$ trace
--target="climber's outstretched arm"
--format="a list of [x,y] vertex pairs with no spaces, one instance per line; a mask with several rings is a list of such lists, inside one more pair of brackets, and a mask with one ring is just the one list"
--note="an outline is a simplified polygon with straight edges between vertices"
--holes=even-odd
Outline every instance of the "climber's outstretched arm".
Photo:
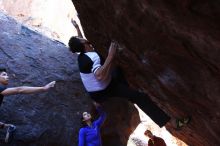
[[77,31],[78,37],[84,38],[83,37],[83,36],[80,30],[78,25],[75,20],[71,19],[71,22],[76,29]]

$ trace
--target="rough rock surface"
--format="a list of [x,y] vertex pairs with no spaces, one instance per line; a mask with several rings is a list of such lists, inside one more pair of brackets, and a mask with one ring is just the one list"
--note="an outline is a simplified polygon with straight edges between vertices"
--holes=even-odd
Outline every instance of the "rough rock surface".
[[111,38],[117,40],[125,49],[121,52],[118,60],[123,68],[130,85],[149,94],[167,113],[173,117],[178,117],[189,114],[192,115],[192,123],[181,131],[176,131],[171,127],[167,127],[172,134],[178,137],[188,144],[195,146],[205,146],[209,145],[216,146],[220,145],[220,129],[219,125],[220,121],[220,56],[220,1],[214,0],[210,1],[204,0],[169,0],[165,1],[159,0],[128,0],[130,1],[122,0],[100,0],[94,1],[80,0],[73,0],[86,36],[102,54],[106,55]]
[[[17,126],[17,131],[15,135],[14,145],[19,146],[71,146],[76,145],[77,141],[77,136],[80,123],[81,111],[88,110],[89,101],[82,84],[81,83],[76,62],[76,56],[72,55],[62,43],[51,40],[19,24],[14,20],[1,13],[0,14],[0,65],[7,68],[10,78],[9,87],[25,85],[30,86],[41,86],[51,81],[56,80],[57,82],[55,88],[46,93],[26,95],[8,96],[4,98],[4,101],[0,109],[1,121],[14,124]],[[1,131],[1,137],[3,137],[3,131]],[[7,144],[1,143],[0,145],[4,146]]]
[[[4,98],[4,101],[0,109],[0,121],[15,124],[17,127],[17,131],[15,134],[15,138],[11,145],[16,146],[76,146],[78,141],[78,131],[80,127],[81,112],[90,110],[91,106],[91,102],[88,97],[81,82],[76,61],[76,56],[71,54],[66,46],[59,42],[49,39],[35,31],[28,29],[11,18],[0,12],[0,66],[4,66],[7,68],[10,78],[10,87],[23,85],[32,86],[41,86],[51,81],[56,80],[57,82],[56,87],[48,92],[39,94],[10,96]],[[140,121],[137,109],[126,101],[116,99],[112,99],[103,107],[106,109],[108,116],[102,131],[103,135],[104,135],[103,140],[104,145],[124,146],[126,143],[130,133],[134,130]],[[0,130],[0,145],[5,146],[6,144],[1,140],[4,136],[4,131]]]

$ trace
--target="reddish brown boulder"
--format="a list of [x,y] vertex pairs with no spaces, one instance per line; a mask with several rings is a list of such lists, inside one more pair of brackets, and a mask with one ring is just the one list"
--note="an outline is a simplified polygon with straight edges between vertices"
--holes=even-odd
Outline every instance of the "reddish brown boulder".
[[118,58],[118,62],[122,66],[130,85],[149,94],[154,101],[173,117],[178,117],[189,114],[192,115],[192,121],[189,127],[185,128],[181,131],[175,131],[172,127],[167,127],[172,133],[190,145],[199,146],[205,146],[209,145],[216,146],[220,145],[219,137],[220,133],[219,123],[220,123],[220,54],[220,2],[216,0],[209,1],[203,0],[170,0],[166,1],[158,0],[131,0],[127,1],[121,0],[100,0],[96,1],[78,0],[72,0],[78,12],[86,36],[102,54],[106,55],[111,38],[117,40],[120,44],[125,46],[125,48]]

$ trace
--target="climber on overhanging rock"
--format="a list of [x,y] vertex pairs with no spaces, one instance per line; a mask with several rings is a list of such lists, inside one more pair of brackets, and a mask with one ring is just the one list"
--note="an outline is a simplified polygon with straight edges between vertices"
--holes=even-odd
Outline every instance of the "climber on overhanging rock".
[[[96,102],[101,103],[105,101],[111,97],[120,97],[125,98],[132,102],[137,104],[155,123],[161,127],[163,127],[171,118],[163,111],[151,100],[147,94],[136,91],[131,89],[126,83],[116,80],[112,77],[113,65],[115,60],[114,58],[117,52],[119,47],[118,43],[113,41],[110,46],[107,58],[104,60],[99,53],[97,53],[90,42],[82,37],[79,27],[76,22],[72,20],[72,23],[75,27],[78,33],[78,37],[71,37],[69,41],[69,48],[72,53],[80,53],[78,56],[78,64],[82,81],[91,98]],[[182,127],[185,123],[179,126],[180,120],[176,122],[170,122],[176,126],[174,127]],[[175,121],[175,119],[174,119],[170,121]]]
[[92,121],[92,117],[90,113],[86,112],[83,112],[81,120],[82,124],[82,127],[79,132],[79,142],[78,146],[102,146],[101,139],[100,129],[104,122],[106,118],[106,113],[105,113],[99,103],[93,102],[93,103],[97,110],[99,114],[99,118],[94,121]]
[[[27,86],[13,87],[8,88],[5,86],[7,86],[9,81],[9,77],[7,73],[5,68],[0,67],[0,106],[2,102],[5,95],[11,95],[22,94],[26,94],[37,93],[47,91],[54,86],[56,82],[54,81],[53,81],[42,87],[31,87]],[[4,139],[6,143],[8,143],[12,140],[13,136],[14,131],[15,133],[16,128],[17,127],[11,124],[7,124],[2,122],[0,122],[0,129],[7,128],[7,130],[6,134],[5,139]]]

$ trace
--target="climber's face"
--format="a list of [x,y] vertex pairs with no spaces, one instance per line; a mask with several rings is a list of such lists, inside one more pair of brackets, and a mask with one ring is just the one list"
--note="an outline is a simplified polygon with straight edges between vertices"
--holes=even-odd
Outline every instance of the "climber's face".
[[82,117],[83,115],[83,121],[87,121],[91,120],[91,114],[87,112],[83,112]]
[[4,72],[0,72],[0,83],[4,85],[8,85],[9,77],[7,73],[3,71]]
[[91,43],[87,40],[83,38],[78,37],[78,38],[80,41],[84,46],[85,51],[84,49],[85,52],[89,51],[93,51],[94,49]]

